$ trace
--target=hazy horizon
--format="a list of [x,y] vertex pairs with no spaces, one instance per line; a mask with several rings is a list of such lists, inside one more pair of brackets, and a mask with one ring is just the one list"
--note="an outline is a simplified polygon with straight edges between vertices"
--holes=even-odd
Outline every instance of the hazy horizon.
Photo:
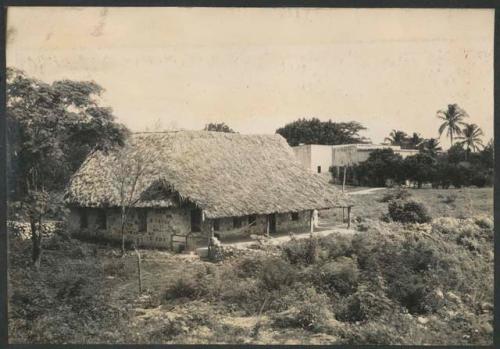
[[[350,9],[276,8],[269,9],[235,8],[75,8],[14,7],[8,10],[7,66],[21,69],[31,76],[47,82],[63,79],[94,80],[106,90],[102,99],[103,105],[112,107],[118,119],[134,132],[167,128],[201,129],[209,122],[224,122],[240,133],[274,133],[276,129],[300,118],[317,118],[339,122],[356,120],[369,129],[360,134],[379,144],[394,129],[419,133],[426,138],[437,137],[440,121],[436,117],[436,111],[456,102],[470,114],[466,122],[478,124],[483,130],[485,144],[493,135],[493,44],[494,10],[436,9]],[[447,148],[450,142],[443,134],[441,144]]]

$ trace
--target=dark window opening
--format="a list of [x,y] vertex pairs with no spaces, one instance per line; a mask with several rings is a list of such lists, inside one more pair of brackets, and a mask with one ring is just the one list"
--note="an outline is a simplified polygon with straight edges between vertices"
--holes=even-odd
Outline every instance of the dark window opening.
[[213,222],[213,225],[214,231],[219,231],[220,229],[220,221],[219,219],[215,219]]
[[242,224],[242,221],[240,217],[233,217],[233,227],[236,228],[240,228]]
[[298,212],[293,212],[292,211],[291,216],[292,221],[297,221],[299,220],[299,216]]
[[191,232],[201,232],[202,213],[200,209],[195,209],[191,210]]
[[96,224],[98,229],[107,229],[107,220],[106,211],[104,210],[99,210],[97,211]]
[[147,232],[147,210],[145,209],[140,209],[138,212],[138,226],[139,232]]
[[85,229],[88,228],[88,218],[87,211],[84,209],[83,208],[80,212],[80,227],[81,229]]
[[248,218],[248,224],[251,225],[255,225],[256,221],[256,215],[250,215]]
[[317,166],[317,173],[321,173],[321,166]]

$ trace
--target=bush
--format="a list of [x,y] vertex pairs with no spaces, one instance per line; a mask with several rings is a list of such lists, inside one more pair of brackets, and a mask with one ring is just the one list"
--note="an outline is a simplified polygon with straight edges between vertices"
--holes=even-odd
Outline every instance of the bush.
[[238,276],[243,277],[254,277],[258,275],[262,270],[266,259],[255,256],[251,257],[245,257],[237,264],[236,269]]
[[326,263],[317,269],[315,279],[315,283],[320,287],[331,291],[335,291],[342,295],[349,294],[356,290],[358,283],[359,274],[356,262],[352,258],[346,257],[340,257],[335,260]]
[[490,217],[486,216],[475,216],[474,219],[476,225],[483,229],[493,229],[494,227],[494,223],[492,219]]
[[270,290],[278,289],[284,286],[288,286],[292,284],[297,278],[297,273],[295,269],[287,262],[280,258],[271,258],[266,260],[263,266],[262,270],[260,274],[260,280],[262,285],[265,289]]
[[389,217],[394,221],[405,223],[427,223],[431,221],[431,216],[429,215],[427,207],[423,204],[413,200],[407,201],[396,200],[389,203],[388,208]]
[[434,312],[442,305],[434,297],[433,286],[428,281],[423,274],[417,274],[403,273],[396,278],[390,283],[388,291],[388,296],[393,299],[398,301],[403,306],[412,314],[424,314]]
[[326,295],[319,293],[318,294],[314,288],[311,287],[301,290],[301,291],[294,305],[287,310],[273,316],[273,324],[279,327],[299,327],[307,330],[316,331],[320,331],[326,327],[329,321],[333,319],[333,315],[329,307],[329,299]]
[[259,284],[257,280],[249,278],[247,279],[239,280],[236,282],[227,283],[225,287],[220,294],[220,300],[223,300],[230,307],[235,307],[239,309],[244,309],[249,315],[258,312],[263,302],[263,293],[259,286]]
[[313,264],[317,261],[319,253],[318,239],[314,237],[309,238],[291,241],[283,246],[283,251],[286,259],[292,264]]
[[182,298],[195,299],[205,294],[206,290],[202,287],[196,279],[192,277],[182,277],[176,280],[175,280],[173,284],[166,290],[165,295],[165,299],[173,299]]
[[342,299],[342,300],[338,305],[335,312],[336,318],[341,321],[348,322],[357,322],[374,320],[385,314],[391,313],[397,310],[397,306],[385,296],[383,292],[370,292],[364,289],[361,289],[356,292]]
[[320,237],[318,241],[320,248],[320,257],[323,257],[323,259],[334,259],[338,257],[349,257],[353,254],[352,241],[352,236],[343,234],[332,234],[325,237]]

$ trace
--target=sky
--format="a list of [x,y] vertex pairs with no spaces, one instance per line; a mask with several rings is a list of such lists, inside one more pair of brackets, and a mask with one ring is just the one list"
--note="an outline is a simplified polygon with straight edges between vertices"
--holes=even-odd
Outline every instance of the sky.
[[[425,137],[438,137],[436,111],[456,102],[470,114],[468,121],[483,128],[486,143],[493,135],[493,75],[494,11],[461,9],[406,9],[224,8],[156,8],[10,7],[8,11],[7,65],[21,69],[31,76],[47,82],[63,79],[95,81],[105,89],[101,104],[112,107],[118,120],[134,131],[170,129],[202,129],[208,122],[224,122],[240,133],[257,134],[274,133],[277,128],[302,117],[338,121],[358,121],[369,129],[361,134],[374,142],[382,142],[392,129],[419,133]],[[441,142],[445,147],[450,143],[443,134]]]

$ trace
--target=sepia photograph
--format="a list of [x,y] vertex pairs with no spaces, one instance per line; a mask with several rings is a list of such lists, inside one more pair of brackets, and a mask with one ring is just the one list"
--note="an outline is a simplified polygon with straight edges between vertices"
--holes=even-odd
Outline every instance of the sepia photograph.
[[8,290],[8,340],[10,344],[83,344],[409,345],[493,345],[494,323],[494,47],[495,9],[451,8],[173,7],[13,7],[6,8],[6,87]]

